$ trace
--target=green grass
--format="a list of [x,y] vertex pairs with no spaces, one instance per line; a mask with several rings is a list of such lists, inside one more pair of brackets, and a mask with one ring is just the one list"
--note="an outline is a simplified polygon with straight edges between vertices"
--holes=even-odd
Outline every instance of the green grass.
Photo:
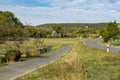
[[6,64],[0,64],[0,67],[8,65]]
[[[74,43],[73,47],[66,55],[61,57],[61,58],[46,66],[41,68],[37,68],[36,70],[29,73],[23,76],[19,77],[16,79],[14,80],[120,80],[120,54],[112,53],[106,53],[106,51],[97,49],[83,45],[82,42],[78,42],[77,39],[70,40],[68,39],[61,41],[61,43]],[[55,42],[59,41],[59,39],[55,39]],[[52,42],[51,39],[50,41]]]

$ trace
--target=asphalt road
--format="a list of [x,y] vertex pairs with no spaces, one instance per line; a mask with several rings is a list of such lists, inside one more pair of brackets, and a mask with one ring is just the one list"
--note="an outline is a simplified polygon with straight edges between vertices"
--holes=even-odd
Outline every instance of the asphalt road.
[[23,74],[31,71],[39,67],[41,67],[55,60],[63,55],[68,51],[69,51],[72,46],[73,45],[67,45],[63,47],[47,55],[43,56],[42,56],[38,58],[27,61],[25,61],[17,63],[2,67],[0,67],[0,80],[10,80],[15,78]]
[[[103,41],[101,38],[99,38],[95,40],[90,40],[85,42],[86,45],[91,46],[97,48],[102,49],[107,51],[107,46],[98,44]],[[117,48],[109,46],[110,53],[111,52],[115,52],[120,53],[120,48]]]

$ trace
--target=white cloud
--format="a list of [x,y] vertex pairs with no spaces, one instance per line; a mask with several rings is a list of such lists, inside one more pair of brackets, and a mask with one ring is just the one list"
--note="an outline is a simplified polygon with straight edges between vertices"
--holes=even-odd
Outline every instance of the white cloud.
[[[114,4],[109,2],[109,0],[103,1],[105,0],[91,0],[93,1],[87,0],[59,0],[59,3],[58,0],[45,0],[41,2],[44,3],[50,3],[51,7],[39,7],[41,6],[36,7],[32,7],[18,6],[6,6],[2,5],[0,6],[0,10],[9,10],[15,13],[16,16],[20,18],[20,21],[21,19],[23,23],[30,23],[34,25],[37,25],[47,23],[59,23],[76,22],[103,22],[116,20],[120,22],[120,13],[118,4],[120,0],[119,0],[115,3]],[[36,1],[40,1],[42,0],[38,0]]]

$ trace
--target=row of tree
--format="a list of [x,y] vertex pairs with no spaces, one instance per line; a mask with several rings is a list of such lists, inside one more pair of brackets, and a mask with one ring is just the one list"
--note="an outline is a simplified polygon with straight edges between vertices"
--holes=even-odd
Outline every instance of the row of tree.
[[52,38],[51,33],[54,34],[57,36],[55,37],[60,37],[60,34],[62,38],[67,37],[71,37],[72,38],[81,36],[86,37],[88,37],[90,33],[91,34],[100,34],[98,32],[100,31],[97,31],[103,28],[104,28],[105,25],[106,27],[107,23],[62,23],[60,24],[50,24],[38,25],[37,27],[41,29],[48,30],[46,31],[50,32],[50,34],[47,35],[50,35],[46,37],[50,37],[51,36]]
[[117,38],[120,32],[119,28],[118,27],[118,23],[117,25],[116,21],[108,23],[109,24],[105,23],[98,23],[94,24],[88,23],[72,23],[56,24],[47,24],[36,26],[32,27],[34,26],[26,26],[22,24],[20,20],[16,17],[15,16],[12,12],[8,11],[0,11],[0,43],[1,43],[8,40],[22,40],[26,38],[53,38],[51,37],[55,38],[56,36],[56,38],[60,37],[58,38],[73,37],[77,37],[81,36],[86,37],[90,36],[90,34],[94,35],[95,34],[99,34],[99,30],[101,30],[100,33],[103,37],[105,42],[106,42],[112,38],[114,39]]

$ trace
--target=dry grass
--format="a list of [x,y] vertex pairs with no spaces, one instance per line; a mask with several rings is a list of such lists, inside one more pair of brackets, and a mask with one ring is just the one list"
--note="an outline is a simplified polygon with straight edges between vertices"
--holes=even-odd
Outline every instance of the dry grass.
[[[106,51],[101,50],[89,47],[84,45],[80,42],[79,42],[75,39],[73,40],[72,40],[71,39],[70,44],[72,42],[74,43],[72,50],[69,52],[67,54],[56,61],[44,67],[38,69],[30,73],[16,79],[14,80],[120,80],[120,54],[112,53],[106,53]],[[62,43],[69,43],[67,40],[63,40]],[[51,43],[53,42],[50,39]],[[55,41],[56,43],[58,42],[56,41]],[[60,42],[59,39],[58,41]]]

